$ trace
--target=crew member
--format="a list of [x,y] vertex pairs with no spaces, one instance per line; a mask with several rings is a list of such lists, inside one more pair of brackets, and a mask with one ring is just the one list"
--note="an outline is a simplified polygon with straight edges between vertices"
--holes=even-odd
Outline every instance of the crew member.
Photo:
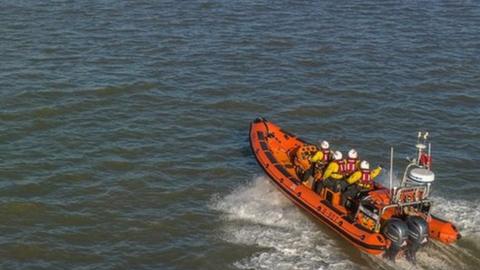
[[323,180],[321,183],[323,188],[324,187],[329,187],[333,189],[335,191],[337,191],[341,188],[337,185],[342,183],[338,180],[340,180],[344,178],[346,167],[345,161],[341,152],[339,151],[335,151],[333,155],[333,161],[329,163],[323,175]]
[[312,176],[313,176],[313,181],[311,185],[312,189],[315,190],[317,189],[317,181],[320,181],[322,174],[323,170],[326,165],[331,159],[331,153],[329,147],[329,142],[325,140],[323,140],[320,144],[320,149],[313,154],[310,158],[309,160],[311,164],[310,170],[306,171],[305,175]]
[[307,186],[311,187],[313,184],[314,169],[310,160],[312,156],[316,153],[318,149],[315,145],[309,144],[303,144],[297,151],[295,155],[294,163],[296,166],[296,171],[299,178],[304,182],[308,182]]
[[321,142],[320,146],[320,150],[315,153],[316,154],[312,156],[310,160],[313,163],[321,163],[324,165],[328,163],[331,160],[331,156],[329,146],[329,142],[324,140],[324,141]]
[[348,176],[352,174],[356,171],[358,170],[359,164],[360,162],[358,158],[358,154],[356,150],[355,149],[351,149],[348,153],[348,157],[346,161],[346,175]]
[[358,170],[345,180],[350,185],[342,195],[342,204],[345,205],[346,200],[350,197],[352,198],[356,196],[356,194],[362,191],[368,191],[373,189],[374,185],[374,178],[378,176],[382,169],[380,166],[373,170],[370,170],[370,166],[367,161],[363,160],[360,164],[360,170]]

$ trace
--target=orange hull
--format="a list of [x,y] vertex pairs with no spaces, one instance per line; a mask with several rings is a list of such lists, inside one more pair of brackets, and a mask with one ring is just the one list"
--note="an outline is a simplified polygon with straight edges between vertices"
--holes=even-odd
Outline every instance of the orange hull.
[[446,244],[450,244],[455,242],[462,237],[453,224],[447,221],[441,219],[432,215],[431,214],[430,220],[427,220],[429,225],[429,236],[431,239],[435,239],[441,242]]
[[[340,205],[340,193],[323,190],[319,195],[302,183],[298,176],[292,163],[292,157],[297,149],[306,142],[289,133],[284,131],[276,125],[260,118],[251,123],[250,130],[250,144],[253,152],[258,162],[276,187],[298,206],[307,211],[314,217],[327,225],[351,243],[364,252],[375,255],[384,253],[390,247],[390,240],[386,238],[380,233],[367,229],[348,217],[347,212],[344,207]],[[459,235],[455,228],[450,223],[431,216],[428,220],[430,237],[446,243],[451,243],[458,239]],[[387,196],[388,192],[379,191],[380,196]]]

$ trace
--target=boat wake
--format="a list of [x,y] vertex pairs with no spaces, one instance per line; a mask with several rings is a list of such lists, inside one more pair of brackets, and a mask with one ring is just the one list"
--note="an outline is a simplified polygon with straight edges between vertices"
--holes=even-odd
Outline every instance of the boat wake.
[[[224,224],[222,238],[226,241],[234,244],[251,246],[254,253],[250,256],[236,261],[233,265],[240,269],[367,269],[371,268],[392,269],[464,269],[471,265],[479,264],[480,260],[458,244],[447,246],[432,242],[417,253],[417,266],[412,265],[404,259],[400,259],[394,264],[379,257],[357,253],[351,245],[343,240],[336,239],[336,234],[318,224],[301,211],[273,186],[266,177],[256,177],[248,184],[238,188],[225,197],[216,199],[211,203],[212,208],[223,213]],[[448,201],[440,197],[434,197],[434,214],[455,221],[464,237],[463,241],[480,248],[478,244],[480,233],[477,229],[480,225],[480,210],[476,209],[475,203],[464,201]]]
[[251,256],[235,262],[236,267],[242,269],[358,269],[360,266],[350,261],[348,256],[333,237],[320,230],[318,224],[311,220],[294,205],[270,183],[266,177],[257,177],[247,185],[236,189],[230,194],[215,201],[211,207],[224,213],[225,224],[223,238],[227,241],[236,244],[254,246],[258,251]]

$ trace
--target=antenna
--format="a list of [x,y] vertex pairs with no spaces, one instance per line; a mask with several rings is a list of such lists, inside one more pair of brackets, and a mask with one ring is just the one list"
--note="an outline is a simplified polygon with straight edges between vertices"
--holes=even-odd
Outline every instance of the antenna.
[[391,147],[390,156],[390,188],[391,195],[390,197],[390,201],[394,200],[393,199],[393,167],[393,155],[394,149],[395,148]]

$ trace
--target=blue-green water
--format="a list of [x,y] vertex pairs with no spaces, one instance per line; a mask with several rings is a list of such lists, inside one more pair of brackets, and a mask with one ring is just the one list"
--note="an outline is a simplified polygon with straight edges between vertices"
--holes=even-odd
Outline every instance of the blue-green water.
[[395,146],[399,172],[420,128],[432,134],[434,167],[437,177],[434,188],[435,212],[455,222],[465,237],[449,248],[432,243],[419,253],[418,269],[476,269],[480,259],[479,164],[480,118],[480,3],[476,1],[216,1],[0,1],[0,269],[326,269],[413,268],[404,259],[393,265],[363,254],[297,209],[269,184],[250,152],[248,142],[248,122],[261,115],[308,140],[328,139],[333,146],[344,151],[354,147],[374,164],[388,164],[389,146]]

